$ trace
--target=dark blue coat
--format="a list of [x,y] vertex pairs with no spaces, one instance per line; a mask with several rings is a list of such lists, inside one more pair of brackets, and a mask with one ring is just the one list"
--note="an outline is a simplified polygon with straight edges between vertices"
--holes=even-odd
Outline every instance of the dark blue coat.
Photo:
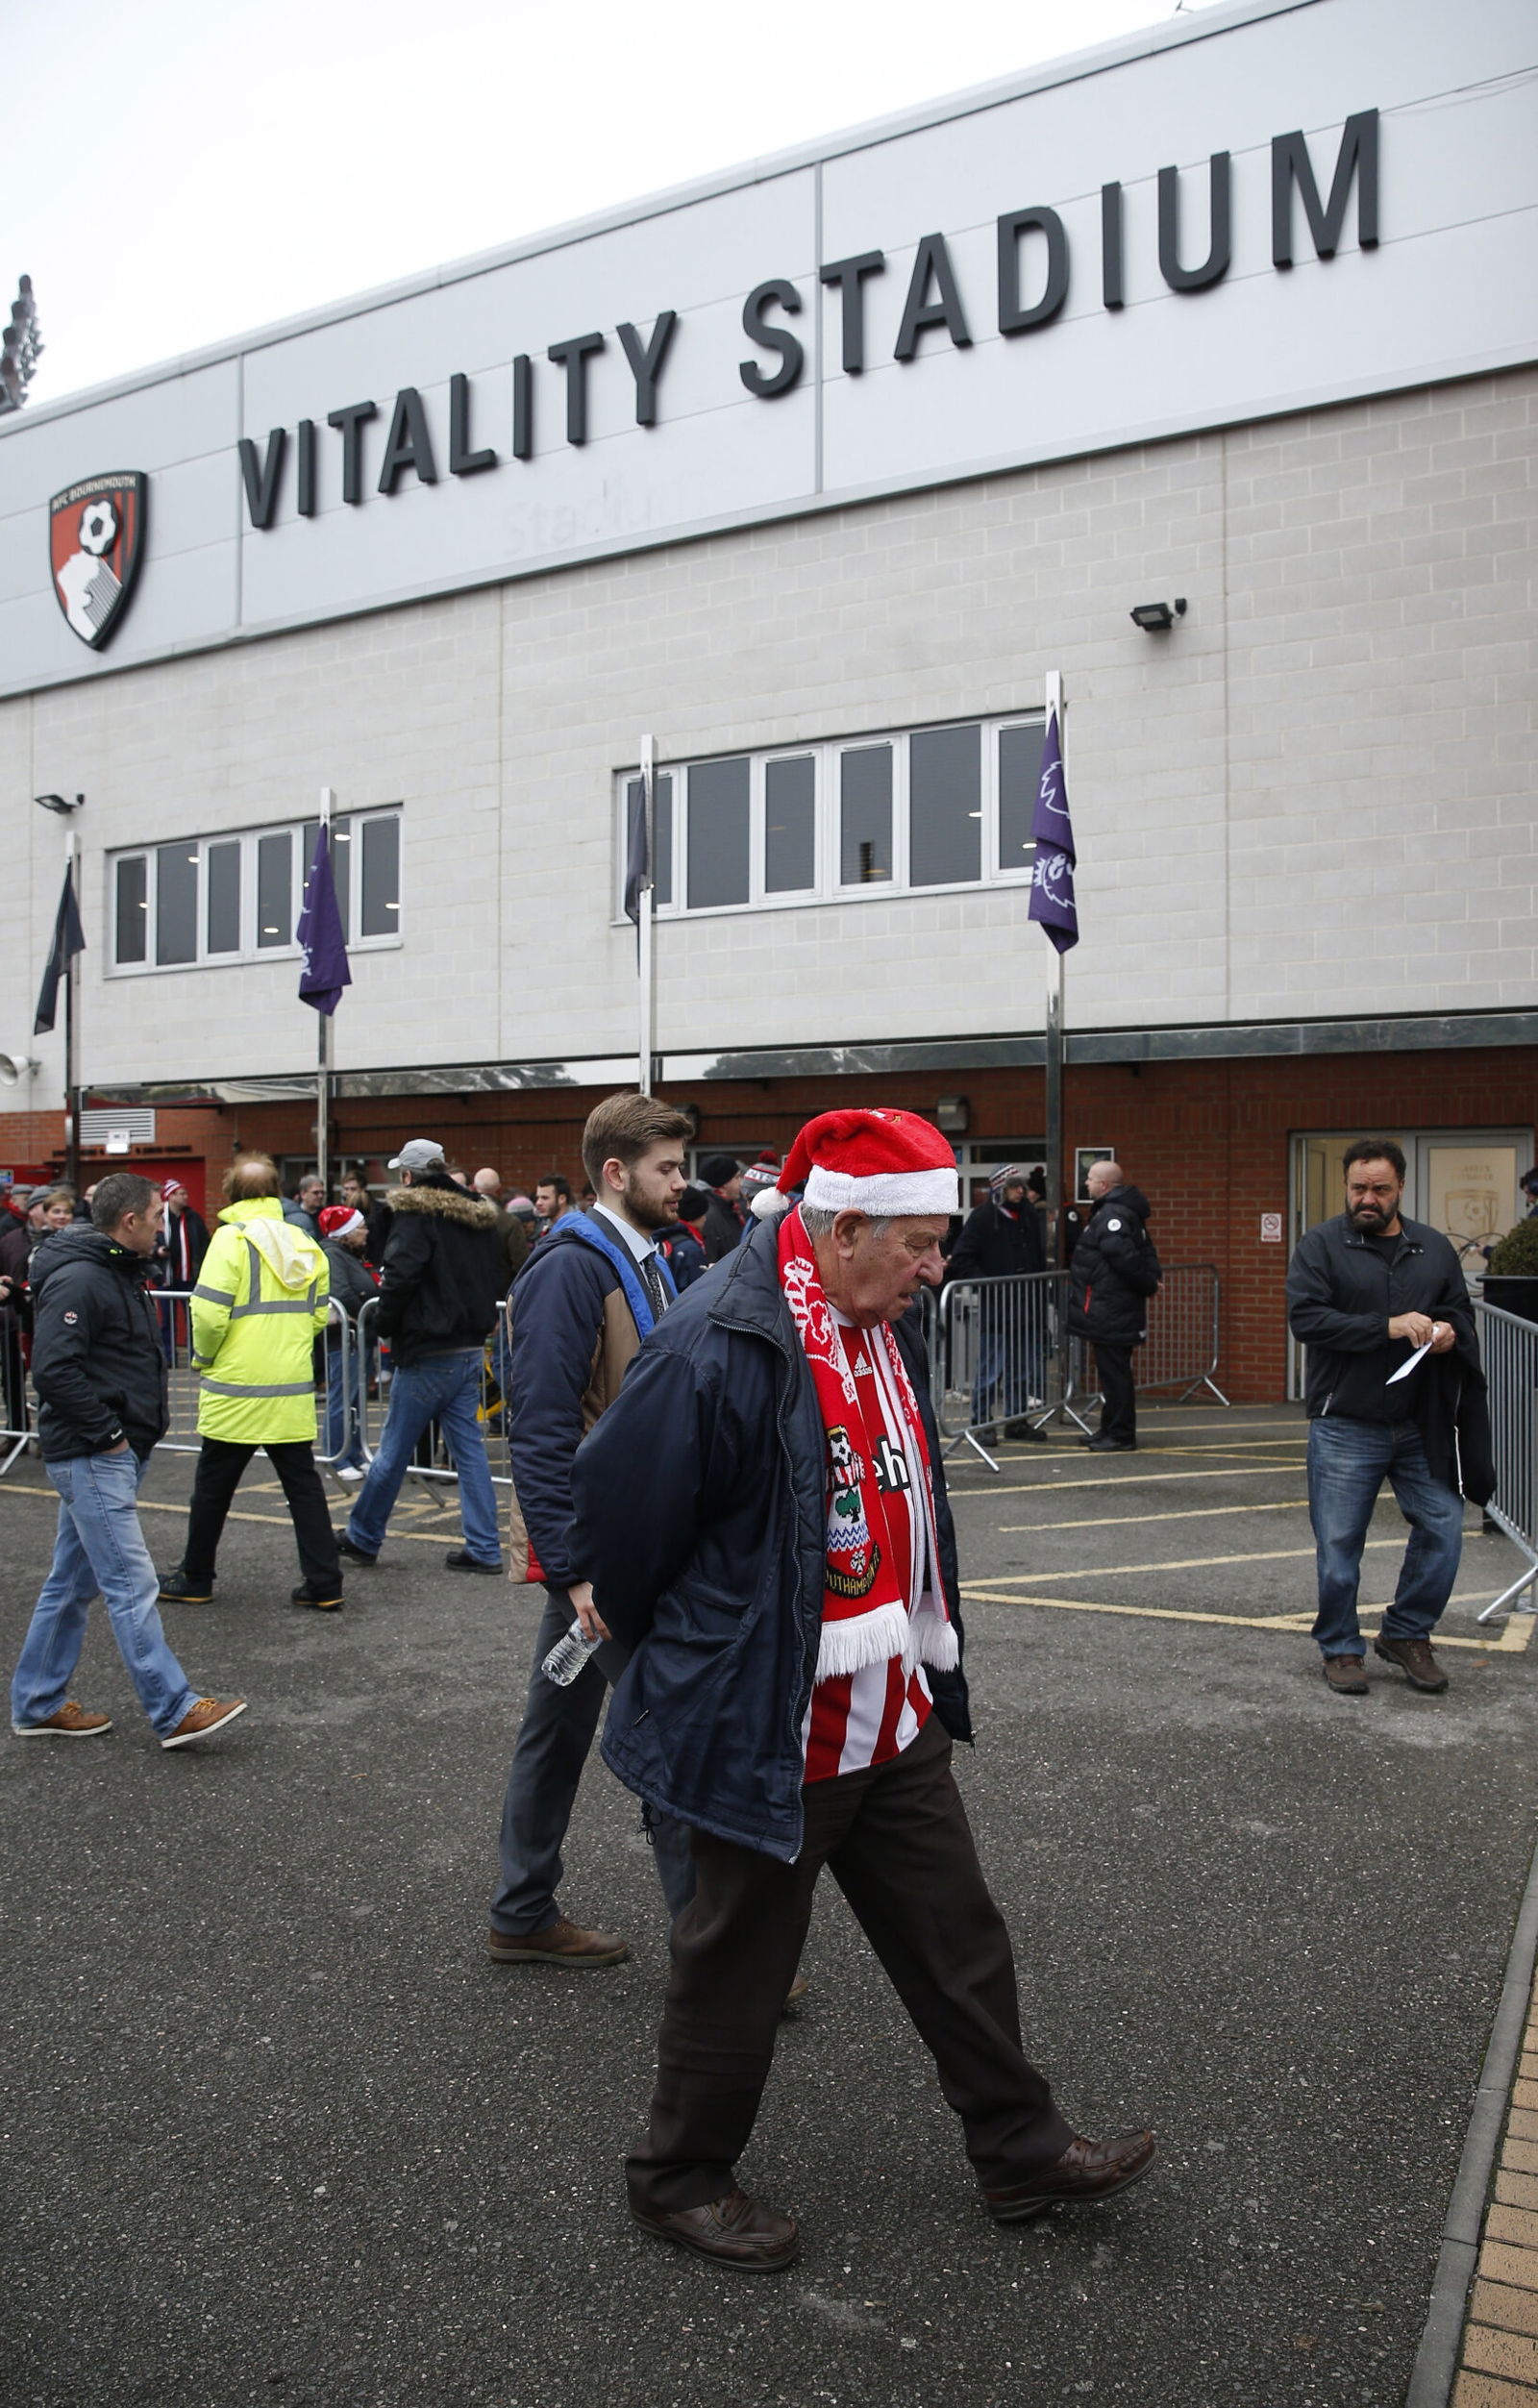
[[[778,1280],[776,1228],[755,1223],[738,1247],[662,1319],[631,1364],[618,1397],[579,1451],[571,1478],[575,1514],[566,1552],[594,1586],[598,1607],[617,1640],[635,1652],[611,1700],[601,1750],[612,1772],[654,1807],[789,1863],[802,1849],[803,1726],[818,1654],[826,1560],[826,1440],[811,1375]],[[961,1638],[956,1553],[915,1309],[895,1326],[921,1406],[933,1474],[941,1580],[953,1621]],[[942,1721],[955,1737],[971,1738],[966,1684],[959,1671],[927,1674]]]

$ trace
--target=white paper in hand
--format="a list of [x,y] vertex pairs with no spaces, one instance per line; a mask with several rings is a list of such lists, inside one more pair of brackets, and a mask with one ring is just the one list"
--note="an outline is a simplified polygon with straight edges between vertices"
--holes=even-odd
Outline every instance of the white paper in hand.
[[1399,1369],[1390,1375],[1386,1384],[1393,1384],[1406,1378],[1415,1368],[1430,1349],[1431,1341],[1427,1340],[1414,1352]]

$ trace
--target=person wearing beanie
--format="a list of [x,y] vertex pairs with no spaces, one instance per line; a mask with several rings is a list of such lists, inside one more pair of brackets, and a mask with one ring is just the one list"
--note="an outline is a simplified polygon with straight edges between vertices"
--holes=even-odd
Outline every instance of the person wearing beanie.
[[698,1187],[686,1187],[677,1203],[677,1221],[657,1232],[657,1249],[667,1261],[677,1289],[681,1294],[704,1275],[708,1267],[703,1240],[703,1227],[708,1206],[708,1195]]
[[1010,1940],[980,1869],[950,1760],[954,1739],[971,1737],[955,1544],[914,1297],[941,1279],[939,1243],[959,1195],[953,1152],[930,1122],[904,1111],[847,1109],[822,1114],[803,1130],[741,1245],[661,1321],[574,1463],[569,1551],[591,1583],[593,1613],[630,1656],[605,1726],[604,1760],[649,1808],[691,1825],[696,1895],[676,1920],[650,2129],[626,2165],[632,2217],[647,2231],[731,2267],[766,2271],[790,2264],[799,2244],[793,2220],[744,2196],[735,2175],[771,2066],[777,2023],[806,1938],[819,1872],[828,1863],[937,2065],[991,2216],[1003,2223],[1109,2198],[1148,2170],[1155,2145],[1144,2130],[1100,2144],[1077,2136],[1022,2048]]
[[363,1213],[351,1204],[323,1205],[318,1216],[321,1249],[330,1267],[330,1293],[348,1322],[346,1342],[335,1316],[328,1323],[325,1334],[327,1387],[326,1456],[335,1477],[345,1485],[360,1485],[365,1470],[361,1442],[363,1353],[358,1342],[358,1318],[363,1304],[378,1296],[378,1280],[366,1262],[367,1226]]
[[741,1166],[732,1156],[723,1154],[707,1157],[699,1166],[698,1180],[708,1196],[702,1238],[707,1262],[712,1265],[736,1248],[742,1237],[746,1215],[739,1201],[742,1180]]
[[[996,1392],[1003,1409],[1005,1437],[1045,1441],[1045,1431],[1032,1426],[1028,1415],[1031,1396],[1040,1397],[1049,1300],[1046,1288],[985,1286],[977,1292],[977,1359],[973,1384],[971,1431],[984,1442],[996,1435],[992,1416]],[[947,1266],[947,1285],[957,1280],[1019,1280],[1046,1270],[1045,1248],[1040,1218],[1029,1199],[1025,1170],[1009,1163],[990,1175],[988,1199],[974,1209],[960,1231]]]

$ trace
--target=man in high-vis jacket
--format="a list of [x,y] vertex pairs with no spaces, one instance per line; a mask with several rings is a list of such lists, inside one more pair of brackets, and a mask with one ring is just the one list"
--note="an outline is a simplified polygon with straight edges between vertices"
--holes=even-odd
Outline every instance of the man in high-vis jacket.
[[303,1579],[290,1594],[295,1604],[335,1611],[343,1603],[338,1551],[312,1450],[317,1431],[312,1342],[329,1318],[329,1270],[319,1244],[284,1215],[278,1174],[269,1156],[248,1154],[233,1163],[223,1181],[226,1203],[191,1297],[192,1356],[200,1380],[198,1426],[202,1440],[182,1565],[160,1584],[162,1600],[205,1603],[212,1598],[218,1543],[240,1477],[255,1452],[263,1449],[280,1478],[294,1527]]

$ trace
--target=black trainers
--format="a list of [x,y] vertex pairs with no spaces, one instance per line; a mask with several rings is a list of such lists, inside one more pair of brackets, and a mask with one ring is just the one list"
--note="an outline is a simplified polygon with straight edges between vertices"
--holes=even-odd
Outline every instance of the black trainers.
[[1045,1428],[1034,1426],[1025,1417],[1018,1417],[1005,1423],[1004,1427],[1004,1435],[1005,1439],[1021,1440],[1046,1443],[1047,1435]]
[[340,1611],[344,1602],[339,1579],[334,1583],[324,1584],[318,1587],[305,1580],[292,1590],[289,1600],[293,1604],[324,1611]]
[[212,1601],[213,1580],[189,1580],[180,1566],[174,1572],[160,1578],[159,1597],[161,1601],[194,1603],[207,1603]]
[[445,1568],[456,1571],[500,1576],[504,1568],[501,1561],[489,1562],[477,1557],[467,1549],[462,1548],[448,1552],[444,1559]]
[[377,1565],[378,1555],[362,1550],[356,1545],[344,1531],[337,1531],[335,1535],[339,1553],[350,1560],[371,1567]]

